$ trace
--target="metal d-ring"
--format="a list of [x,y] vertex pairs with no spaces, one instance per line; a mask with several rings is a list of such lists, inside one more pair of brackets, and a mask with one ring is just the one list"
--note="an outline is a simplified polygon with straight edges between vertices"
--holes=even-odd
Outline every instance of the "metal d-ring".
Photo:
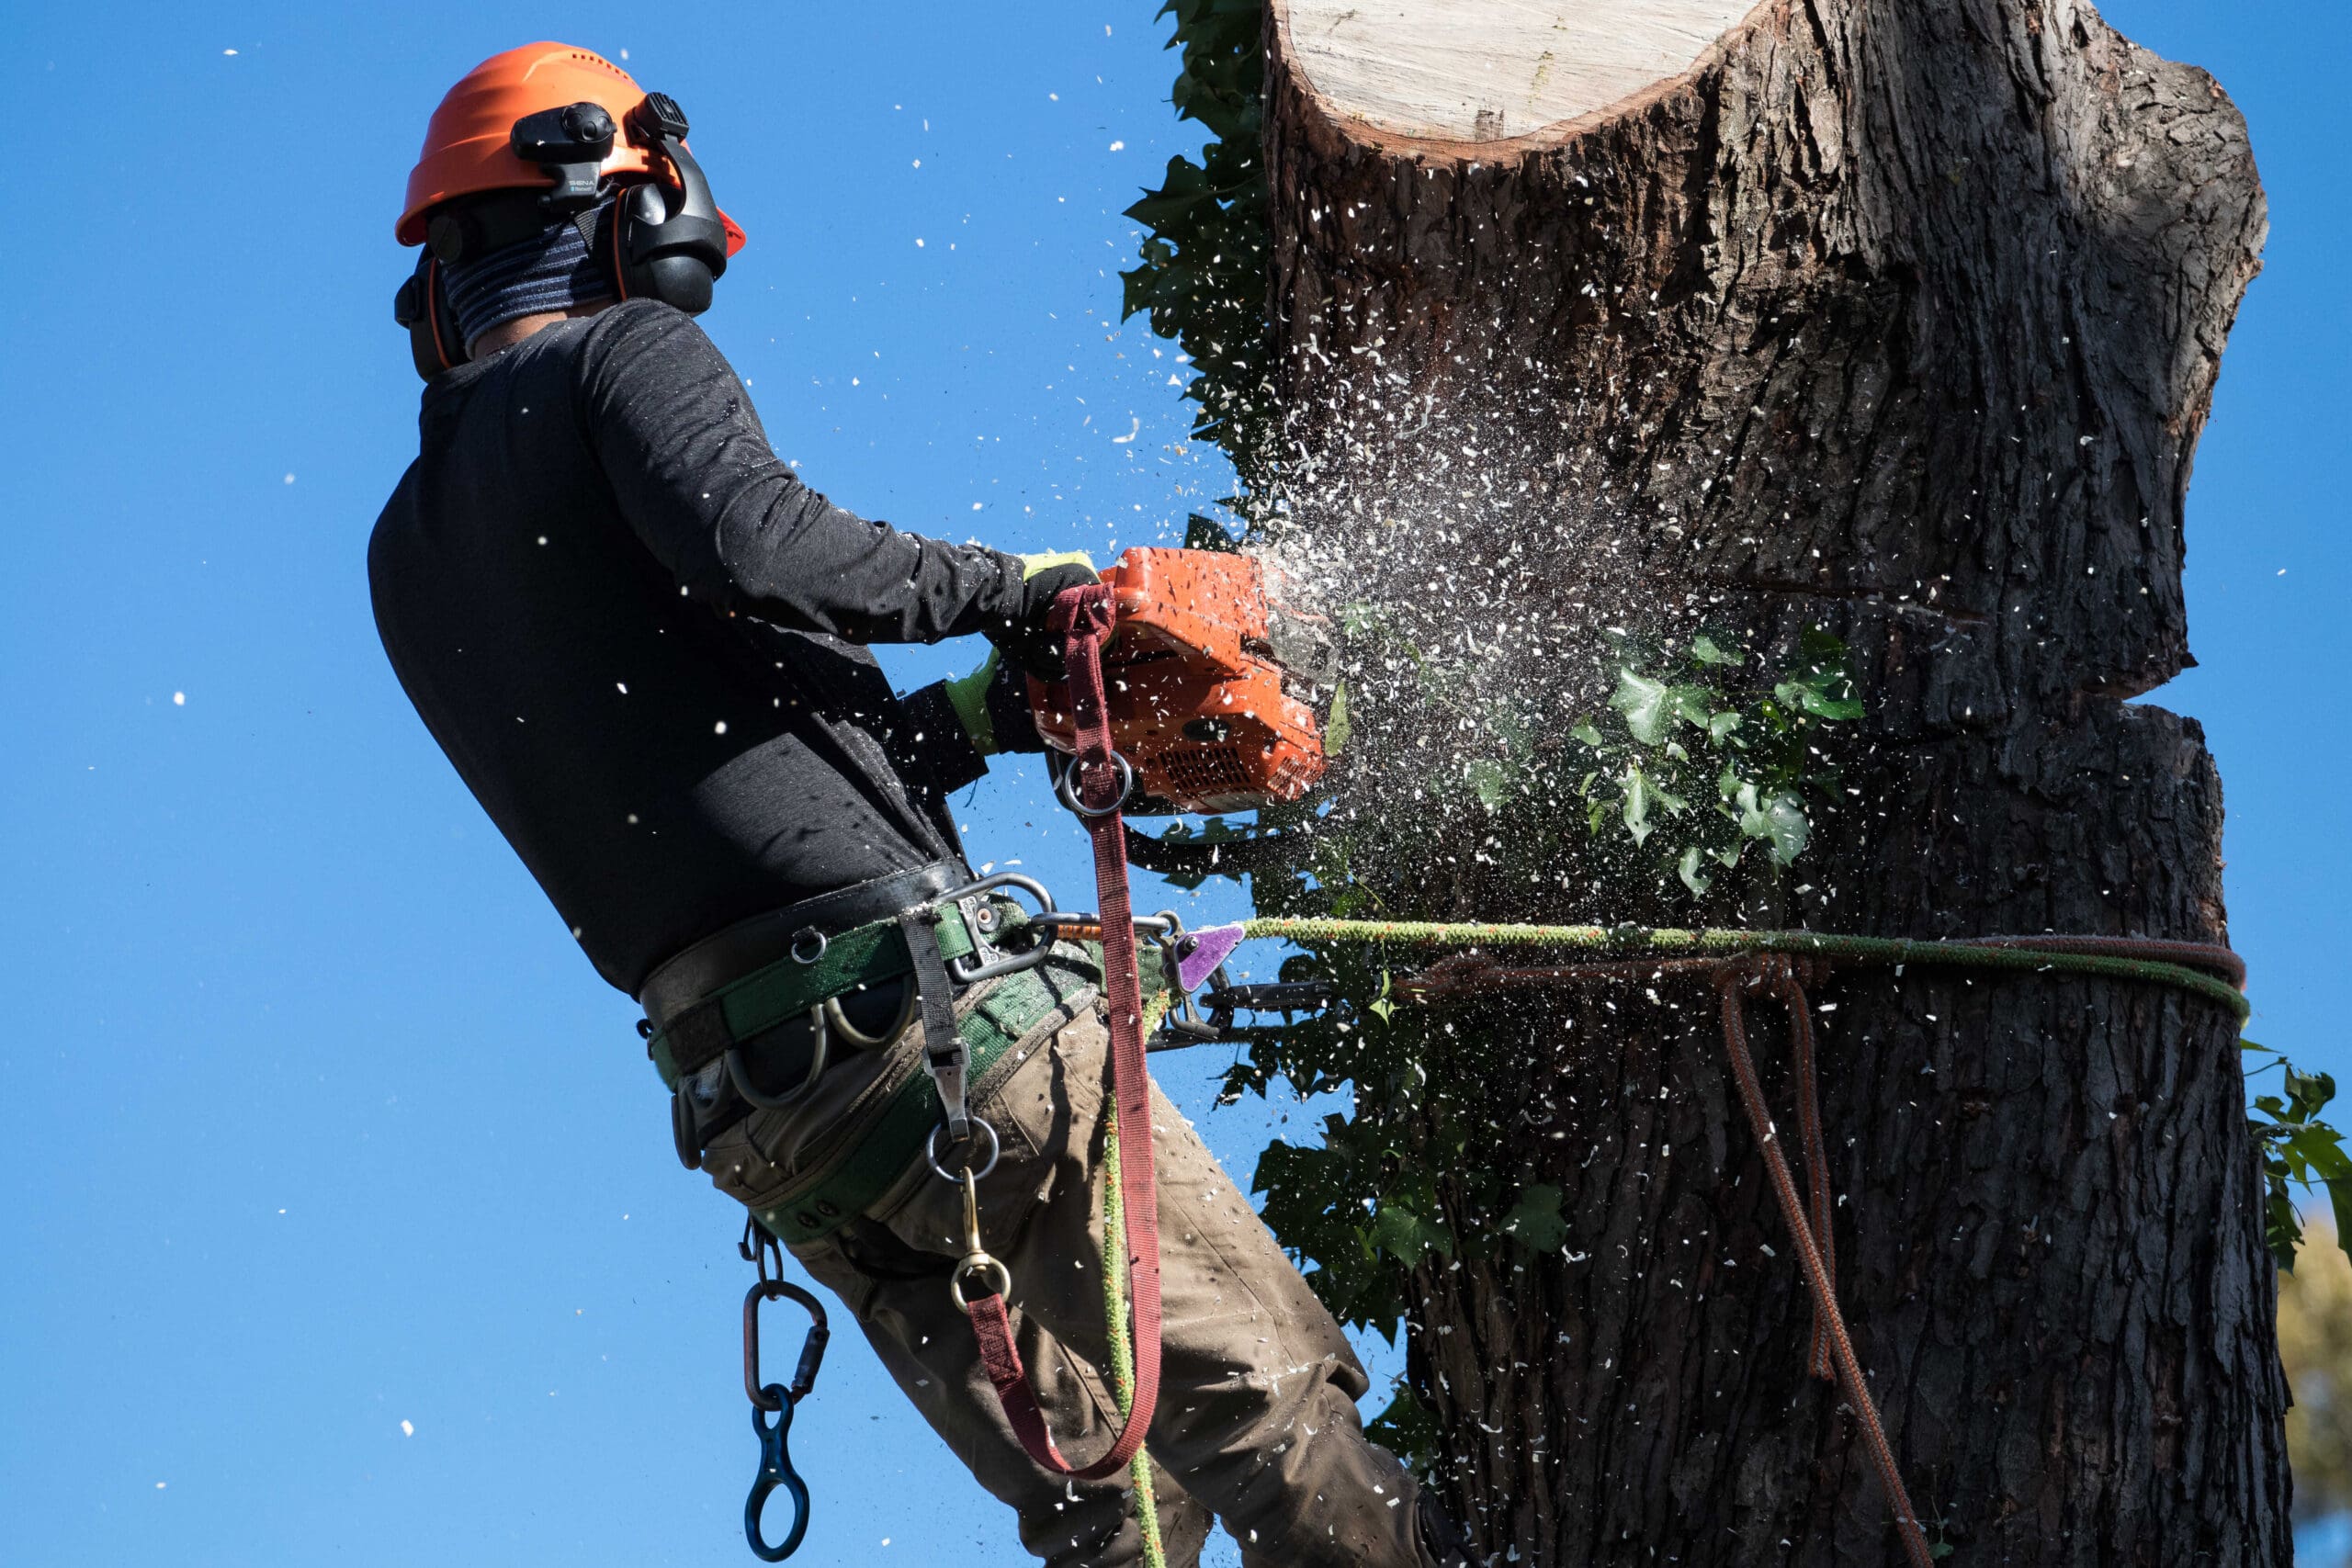
[[926,1156],[931,1168],[941,1179],[953,1182],[960,1182],[967,1171],[975,1180],[987,1177],[997,1166],[1001,1152],[1001,1145],[997,1133],[986,1120],[976,1115],[971,1118],[973,1128],[986,1134],[989,1146],[988,1157],[976,1169],[967,1165],[964,1171],[950,1172],[940,1161],[938,1137],[945,1130],[944,1125],[934,1125],[926,1145]]
[[821,929],[811,926],[803,929],[793,935],[788,952],[795,962],[804,965],[813,965],[824,956],[829,947],[829,938]]
[[1135,772],[1129,761],[1114,749],[1106,754],[1118,774],[1120,787],[1109,805],[1093,808],[1082,803],[1078,795],[1077,780],[1081,760],[1072,757],[1060,770],[1055,781],[1055,793],[1064,805],[1075,814],[1086,818],[1095,818],[1109,816],[1120,810],[1134,791]]
[[737,1094],[755,1108],[772,1111],[785,1110],[802,1100],[812,1089],[826,1067],[829,1046],[829,1031],[823,1004],[808,1012],[813,1038],[808,1066],[801,1082],[781,1095],[767,1095],[753,1085],[740,1044],[730,1045],[723,1058],[728,1076]]

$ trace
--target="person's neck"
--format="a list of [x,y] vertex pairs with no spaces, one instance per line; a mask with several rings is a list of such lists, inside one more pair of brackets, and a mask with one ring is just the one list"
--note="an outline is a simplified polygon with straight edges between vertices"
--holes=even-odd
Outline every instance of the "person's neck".
[[468,358],[473,361],[484,359],[533,335],[538,332],[565,320],[594,315],[617,301],[602,300],[553,311],[537,312],[513,319],[487,330],[470,341],[468,347]]

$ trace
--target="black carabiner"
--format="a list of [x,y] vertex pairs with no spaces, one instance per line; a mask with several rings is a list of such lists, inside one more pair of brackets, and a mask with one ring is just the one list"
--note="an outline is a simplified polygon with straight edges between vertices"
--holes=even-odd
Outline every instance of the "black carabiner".
[[[754,1555],[765,1562],[782,1562],[793,1555],[802,1543],[809,1521],[810,1501],[807,1484],[793,1467],[786,1444],[795,1405],[812,1390],[829,1337],[825,1309],[813,1294],[788,1281],[766,1277],[763,1267],[762,1279],[748,1292],[744,1304],[744,1367],[746,1393],[752,1404],[752,1418],[761,1449],[759,1469],[746,1501],[744,1521],[746,1540]],[[758,1310],[763,1302],[789,1297],[802,1306],[812,1318],[790,1386],[760,1382]],[[790,1529],[780,1544],[770,1546],[763,1536],[762,1516],[767,1500],[779,1486],[789,1491],[796,1513]],[[765,1417],[772,1413],[775,1418],[772,1426]]]

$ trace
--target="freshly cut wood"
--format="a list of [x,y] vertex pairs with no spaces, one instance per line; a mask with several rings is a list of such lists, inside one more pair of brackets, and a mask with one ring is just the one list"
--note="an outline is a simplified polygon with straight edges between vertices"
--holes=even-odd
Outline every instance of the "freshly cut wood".
[[1357,120],[1378,133],[1419,141],[1484,142],[1560,131],[1596,113],[1619,109],[1638,96],[1694,68],[1729,27],[1754,7],[1755,0],[1473,0],[1431,5],[1423,0],[1296,0],[1279,8],[1285,57],[1296,68],[1301,83],[1337,115]]
[[[1598,0],[1589,4],[1271,1],[1267,109],[1282,479],[1291,531],[1468,652],[1526,645],[1503,663],[1532,698],[1592,677],[1564,648],[1576,627],[1730,626],[1760,650],[1821,626],[1849,645],[1869,715],[1796,870],[1740,905],[1597,907],[1593,889],[1431,818],[1364,876],[1398,917],[1732,919],[1917,938],[2055,931],[2224,941],[2219,782],[2195,721],[2130,702],[2189,662],[2180,575],[2190,458],[2266,219],[2242,118],[2210,76],[2142,51],[2074,0]],[[1919,1510],[1962,1563],[2290,1562],[2272,1275],[2232,1021],[2211,1005],[2145,987],[2061,976],[1978,981],[1917,971],[1830,982],[1820,1044],[1841,1294]],[[1889,1513],[1834,1388],[1806,1379],[1807,1303],[1729,1085],[1707,998],[1666,986],[1471,1010],[1430,1074],[1430,1145],[1464,1149],[1438,1189],[1457,1235],[1496,1223],[1454,1169],[1500,1171],[1566,1193],[1566,1247],[1537,1259],[1505,1250],[1423,1268],[1407,1331],[1411,1375],[1442,1430],[1443,1490],[1483,1549],[1528,1564],[1890,1562]],[[1367,690],[1354,721],[1371,749],[1388,732]],[[1562,786],[1560,842],[1585,833],[1581,805]]]

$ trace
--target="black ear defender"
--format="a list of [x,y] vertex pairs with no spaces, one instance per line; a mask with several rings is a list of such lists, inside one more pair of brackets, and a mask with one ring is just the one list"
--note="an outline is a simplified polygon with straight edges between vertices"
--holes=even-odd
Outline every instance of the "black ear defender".
[[[511,147],[519,159],[537,166],[555,182],[545,191],[503,190],[447,203],[428,220],[426,244],[414,271],[394,296],[394,319],[409,332],[413,365],[426,381],[468,360],[447,292],[446,269],[538,234],[551,222],[571,220],[602,262],[616,299],[656,299],[691,315],[704,312],[711,302],[714,280],[727,269],[727,235],[706,177],[684,142],[689,122],[673,97],[654,92],[629,111],[620,127],[598,103],[582,102],[526,115],[511,128]],[[612,189],[600,172],[617,137],[622,136],[668,164],[675,183],[657,178]]]
[[689,314],[699,314],[710,306],[713,282],[727,266],[726,233],[704,174],[684,144],[689,123],[673,98],[653,92],[628,113],[626,122],[629,141],[667,161],[677,184],[658,181],[629,186],[617,196],[611,243],[619,297],[658,299]]

